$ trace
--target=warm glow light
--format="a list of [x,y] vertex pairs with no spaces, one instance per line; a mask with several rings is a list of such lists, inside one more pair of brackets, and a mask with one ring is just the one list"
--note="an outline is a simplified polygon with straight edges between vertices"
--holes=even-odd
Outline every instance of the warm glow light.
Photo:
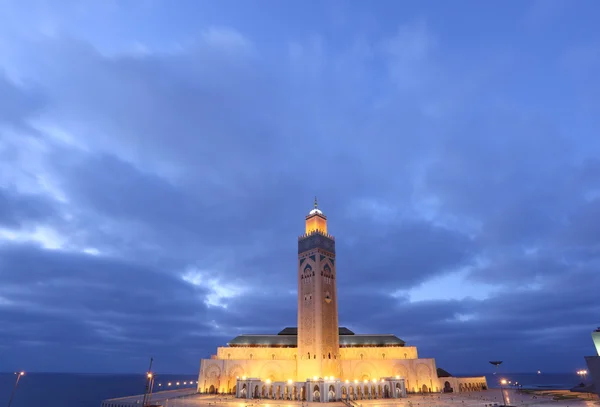
[[396,375],[396,379],[400,379],[400,376],[398,375]]
[[242,379],[245,380],[246,380],[246,376],[243,376]]
[[358,383],[358,380],[356,379],[355,378],[354,383]]
[[171,386],[173,384],[170,382],[169,381],[168,386]]
[[364,383],[367,383],[369,381],[366,379],[365,378]]
[[151,372],[149,372],[148,371],[147,376],[149,379],[153,377],[151,376],[153,376]]
[[381,379],[382,384],[384,381],[384,379]]
[[163,385],[160,383],[157,385],[160,387]]
[[271,380],[270,379],[266,379],[266,383],[269,384],[271,383]]
[[23,372],[22,370],[19,374],[20,376],[24,376],[25,374],[24,370]]
[[292,379],[288,379],[287,383],[288,381],[288,384],[292,384],[293,383]]
[[179,386],[180,384],[180,382],[176,382],[176,385]]
[[349,380],[345,380],[345,383],[349,383]]
[[507,384],[507,380],[505,379],[503,379],[499,382],[503,385]]
[[327,222],[324,216],[318,214],[313,216],[306,220],[306,224],[305,233],[309,234],[317,230],[327,235]]
[[313,380],[317,381],[316,380],[319,378],[317,376],[313,376]]

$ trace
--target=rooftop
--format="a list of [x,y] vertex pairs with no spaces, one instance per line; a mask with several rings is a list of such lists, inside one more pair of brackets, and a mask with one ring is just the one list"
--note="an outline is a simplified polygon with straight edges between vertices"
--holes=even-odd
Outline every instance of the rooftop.
[[[240,335],[232,339],[227,346],[236,347],[297,347],[297,327],[286,327],[276,335],[251,335],[253,334]],[[344,327],[339,327],[339,341],[340,347],[375,347],[398,346],[405,346],[405,342],[399,338],[392,334],[357,334]]]

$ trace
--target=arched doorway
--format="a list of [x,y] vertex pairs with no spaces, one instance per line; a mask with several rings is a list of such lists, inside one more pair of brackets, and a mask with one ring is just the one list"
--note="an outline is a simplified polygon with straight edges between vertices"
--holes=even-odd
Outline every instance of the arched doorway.
[[[240,397],[245,398],[247,397],[247,388],[246,384],[243,384],[243,386],[240,392]],[[234,387],[235,389],[235,386]]]
[[400,398],[402,394],[402,390],[400,384],[401,383],[396,383],[395,389],[396,393],[396,397],[399,398]]
[[422,393],[426,393],[428,392],[428,388],[427,385],[423,384],[421,389],[422,391]]
[[445,381],[444,386],[443,392],[448,393],[454,392],[453,391],[453,390],[449,382],[450,381]]
[[300,398],[302,401],[306,401],[306,387],[304,386],[302,386],[300,390]]
[[348,394],[345,386],[342,386],[341,390],[342,398],[343,399],[348,400]]
[[215,386],[213,385],[211,385],[209,389],[209,393],[211,394],[215,394]]
[[328,401],[335,401],[335,389],[333,385],[331,385],[329,386],[328,397]]
[[260,396],[259,390],[259,386],[257,385],[256,384],[253,397],[255,398],[259,398]]
[[319,386],[317,385],[315,385],[313,389],[313,402],[320,402],[320,395]]
[[390,391],[390,389],[387,383],[386,385],[385,383],[384,388],[384,398],[391,398]]
[[236,394],[236,390],[237,386],[235,384],[232,389],[232,393],[235,394]]

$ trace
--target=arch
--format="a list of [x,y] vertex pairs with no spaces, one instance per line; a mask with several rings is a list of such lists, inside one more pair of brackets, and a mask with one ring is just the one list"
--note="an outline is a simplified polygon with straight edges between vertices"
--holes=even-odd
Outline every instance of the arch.
[[335,394],[335,389],[333,385],[331,385],[329,386],[328,395],[328,401],[335,401],[336,393]]
[[453,389],[450,384],[449,381],[445,381],[444,384],[443,392],[448,393],[449,393],[453,392]]
[[266,386],[264,385],[263,384],[261,391],[261,397],[264,398],[266,397],[268,393],[266,392],[268,391]]
[[426,384],[423,384],[421,389],[422,393],[426,393],[428,392],[428,388]]
[[369,362],[361,361],[356,365],[354,369],[353,376],[362,380],[370,380],[373,376],[374,378],[377,371],[374,365]]
[[241,365],[239,364],[234,364],[229,370],[229,376],[234,382],[238,377],[242,377],[245,376],[245,371]]
[[259,386],[257,385],[256,384],[253,397],[255,398],[259,398],[260,396],[259,390]]
[[212,364],[207,367],[205,371],[205,376],[208,377],[216,377],[221,375],[221,371],[220,367],[214,364]]
[[422,363],[421,363],[417,365],[416,371],[418,376],[425,377],[431,377],[431,369],[426,365]]
[[269,379],[273,381],[281,380],[282,373],[281,375],[282,370],[280,366],[277,362],[270,361],[263,366],[260,371],[260,376],[259,376],[262,380]]
[[232,393],[235,394],[236,394],[237,387],[235,384],[232,389]]
[[384,392],[383,397],[386,398],[391,398],[390,389],[389,385],[387,384],[385,384],[384,387]]
[[314,401],[318,402],[321,401],[320,398],[320,390],[318,385],[315,385],[313,389],[313,403]]
[[215,394],[215,386],[213,385],[212,384],[209,388],[209,393],[211,394]]
[[406,366],[400,363],[399,363],[394,366],[394,376],[399,376],[402,378],[407,378],[408,376],[408,370]]

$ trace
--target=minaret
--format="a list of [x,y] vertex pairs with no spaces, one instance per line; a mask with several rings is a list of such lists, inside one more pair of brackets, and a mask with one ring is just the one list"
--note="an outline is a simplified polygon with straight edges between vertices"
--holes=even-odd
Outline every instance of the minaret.
[[299,237],[298,246],[298,353],[297,364],[298,380],[303,381],[309,378],[331,376],[340,377],[340,365],[339,338],[335,262],[335,239],[327,233],[327,218],[319,208],[315,197],[314,207],[306,217],[306,227],[305,234]]

